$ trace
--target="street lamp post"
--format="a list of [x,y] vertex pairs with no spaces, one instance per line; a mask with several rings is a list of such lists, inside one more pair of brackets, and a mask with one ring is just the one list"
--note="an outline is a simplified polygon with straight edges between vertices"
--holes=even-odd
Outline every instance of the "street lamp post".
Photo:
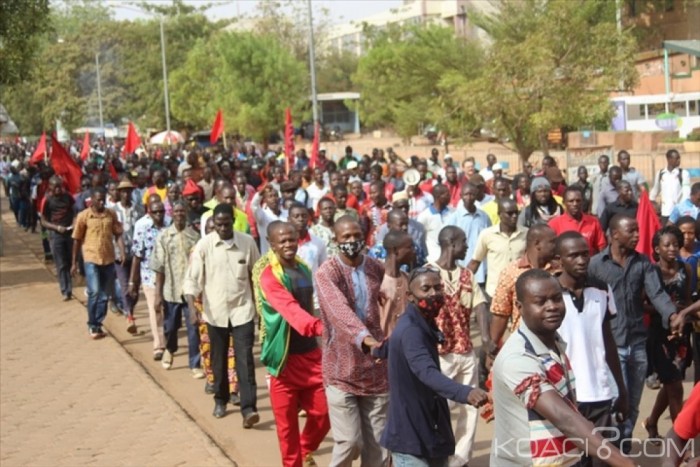
[[160,30],[161,48],[164,90],[165,115],[166,119],[166,125],[167,135],[169,136],[171,128],[170,124],[169,103],[168,82],[167,69],[165,47],[165,40],[164,31],[163,18],[161,15],[160,20]]
[[99,57],[99,52],[95,53],[96,72],[97,84],[98,102],[99,116],[100,130],[104,133],[103,109],[102,103],[101,82],[100,68]]
[[309,31],[309,61],[311,81],[311,91],[314,126],[314,131],[316,131],[316,127],[319,123],[318,105],[316,89],[315,57],[315,55],[312,9],[312,1],[308,0],[308,9]]

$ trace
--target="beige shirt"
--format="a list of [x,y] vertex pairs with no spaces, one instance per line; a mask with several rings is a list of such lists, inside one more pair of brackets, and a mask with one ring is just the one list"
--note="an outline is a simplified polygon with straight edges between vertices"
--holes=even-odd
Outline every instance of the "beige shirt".
[[217,327],[237,326],[245,324],[253,320],[255,313],[251,284],[251,275],[255,262],[261,257],[252,236],[234,231],[233,242],[230,246],[219,237],[218,233],[213,232],[200,240],[195,247],[187,271],[183,287],[183,294],[197,296],[203,292],[204,318],[207,323]]
[[387,339],[395,327],[399,316],[404,312],[408,302],[408,275],[404,272],[400,272],[397,278],[392,277],[385,273],[380,288],[380,296],[379,300],[380,310],[380,318],[381,326]]
[[501,232],[500,225],[495,225],[483,230],[479,235],[473,256],[473,260],[483,262],[485,258],[488,265],[486,285],[485,288],[488,295],[493,297],[495,293],[501,271],[511,262],[517,259],[524,253],[526,246],[526,241],[527,229],[519,226],[515,232],[509,236]]

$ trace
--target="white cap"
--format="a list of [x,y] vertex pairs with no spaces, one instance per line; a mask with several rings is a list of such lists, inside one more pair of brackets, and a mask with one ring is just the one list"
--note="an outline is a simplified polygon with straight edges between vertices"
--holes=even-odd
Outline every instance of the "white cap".
[[501,170],[503,170],[503,166],[499,163],[495,163],[492,167],[492,171]]
[[358,163],[355,161],[351,161],[347,164],[346,168],[349,170],[355,169],[358,168]]
[[452,159],[452,156],[448,153],[444,155],[444,159]]

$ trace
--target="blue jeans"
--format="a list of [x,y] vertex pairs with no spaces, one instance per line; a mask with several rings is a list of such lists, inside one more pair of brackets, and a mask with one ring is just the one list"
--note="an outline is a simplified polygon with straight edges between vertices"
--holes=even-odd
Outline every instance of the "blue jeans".
[[647,360],[646,343],[642,342],[626,347],[617,347],[623,377],[628,393],[628,419],[620,425],[622,439],[631,438],[637,420],[639,415],[639,406],[641,401],[647,369]]
[[172,302],[164,301],[164,317],[163,324],[166,348],[173,355],[178,349],[178,331],[181,327],[183,315],[185,318],[187,331],[188,345],[189,369],[200,368],[201,364],[201,357],[199,348],[200,342],[199,330],[197,324],[191,324],[189,317],[190,311],[186,303],[182,302]]
[[86,282],[88,294],[88,303],[87,307],[88,313],[88,328],[97,328],[101,326],[106,316],[108,299],[113,293],[115,278],[114,264],[103,265],[99,265],[89,262],[84,263],[86,278]]
[[426,458],[418,457],[408,454],[392,452],[391,454],[394,467],[448,467],[448,457],[440,458],[434,458],[430,459]]

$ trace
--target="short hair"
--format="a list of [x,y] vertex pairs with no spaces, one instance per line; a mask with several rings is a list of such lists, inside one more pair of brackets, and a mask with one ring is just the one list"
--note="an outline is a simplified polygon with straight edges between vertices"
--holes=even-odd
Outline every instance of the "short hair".
[[280,220],[276,220],[268,224],[266,231],[266,237],[269,238],[272,232],[276,229],[278,229],[285,226],[292,229],[296,232],[296,230],[293,225],[288,222]]
[[497,212],[499,215],[506,209],[506,205],[513,204],[517,207],[517,203],[513,200],[509,198],[502,198],[498,200],[497,205]]
[[452,225],[448,225],[441,229],[438,235],[438,243],[441,247],[445,247],[450,245],[460,234],[465,235],[463,230],[457,227]]
[[621,180],[616,183],[616,189],[620,189],[621,187],[626,185],[627,186],[630,188],[633,186],[626,180]]
[[675,224],[678,228],[682,225],[689,224],[689,223],[695,225],[696,221],[692,216],[681,216],[676,222]]
[[106,191],[103,187],[99,186],[95,187],[94,186],[91,190],[91,196],[95,196],[97,194],[101,194],[104,196],[106,196]]
[[607,161],[609,164],[610,158],[606,155],[604,154],[598,157],[598,162],[602,161],[603,160]]
[[307,212],[308,214],[308,209],[305,205],[298,201],[294,201],[289,205],[288,209],[288,213],[291,215],[292,210],[303,210]]
[[609,168],[609,173],[616,172],[616,173],[619,172],[622,176],[622,171],[621,167],[617,166],[613,166]]
[[550,165],[556,166],[556,160],[551,156],[544,156],[542,160],[542,164],[552,164]]
[[327,196],[323,196],[319,201],[318,204],[319,210],[322,203],[330,203],[334,205],[335,207],[336,203],[335,200]]
[[518,277],[515,285],[516,299],[522,303],[528,286],[530,282],[536,281],[553,280],[553,276],[545,270],[539,269],[531,269],[526,271]]
[[438,192],[449,192],[449,190],[447,186],[443,184],[438,184],[433,187],[433,195],[437,194],[435,193]]
[[609,224],[609,228],[610,232],[618,230],[620,228],[620,224],[625,221],[636,221],[636,219],[630,216],[623,214],[614,215]]
[[56,175],[53,175],[49,180],[49,184],[52,185],[63,185],[63,179],[60,177]]
[[383,240],[383,246],[387,252],[392,249],[398,248],[401,243],[406,239],[406,237],[410,238],[409,234],[402,230],[389,230]]
[[390,219],[393,219],[397,217],[401,217],[403,219],[405,216],[407,219],[408,215],[402,210],[397,208],[393,208],[388,212],[387,217],[387,221],[388,223]]
[[563,199],[567,199],[566,198],[569,193],[576,193],[580,194],[583,199],[583,190],[579,187],[576,185],[571,185],[566,187],[563,194]]
[[700,193],[700,182],[695,182],[691,187],[691,195],[696,195]]
[[665,156],[667,159],[674,156],[675,155],[680,156],[680,153],[675,149],[670,149],[666,152]]
[[176,206],[177,207],[181,207],[187,210],[187,205],[185,201],[181,199],[179,200],[177,200],[171,203],[171,210],[174,210]]
[[466,189],[470,189],[477,190],[477,187],[470,182],[468,182],[463,184],[461,189],[461,193],[464,193]]
[[343,215],[335,221],[334,225],[334,229],[343,224],[345,224],[350,223],[360,225],[359,221],[354,217],[351,215]]
[[530,245],[539,240],[544,232],[548,231],[554,233],[554,230],[546,224],[536,224],[528,229],[526,236],[526,245]]
[[585,238],[581,233],[574,231],[566,231],[559,235],[556,240],[556,244],[555,248],[556,254],[561,255],[562,253],[562,247],[564,242],[571,240],[583,240],[585,243]]
[[215,207],[213,212],[212,217],[214,217],[218,215],[225,215],[230,216],[233,220],[234,214],[233,207],[230,205],[224,203],[220,203]]

